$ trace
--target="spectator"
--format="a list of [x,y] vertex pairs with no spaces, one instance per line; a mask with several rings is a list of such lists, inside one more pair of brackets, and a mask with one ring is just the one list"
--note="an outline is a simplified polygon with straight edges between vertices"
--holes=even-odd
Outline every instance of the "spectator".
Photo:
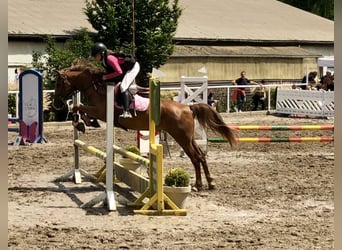
[[266,94],[265,87],[262,85],[266,82],[263,80],[262,80],[260,85],[259,85],[254,89],[253,94],[253,102],[254,106],[253,111],[256,111],[258,108],[259,103],[261,103],[261,110],[265,110],[265,104]]
[[317,82],[315,83],[319,83],[320,78],[319,77],[317,71],[314,71],[315,79],[313,79]]
[[[233,94],[233,99],[235,99],[237,104],[235,108],[235,111],[238,112],[242,112],[243,107],[244,109],[244,105],[246,102],[246,91],[245,87],[240,87],[236,88]],[[250,81],[250,80],[246,78],[246,72],[244,71],[243,70],[240,74],[240,78],[236,79],[237,80],[232,81],[232,84],[240,86],[251,84],[257,84],[253,81]]]
[[208,90],[208,94],[207,101],[208,105],[209,105],[215,109],[216,111],[217,107],[217,100],[215,100],[212,92],[209,88]]
[[317,88],[317,84],[318,84],[320,79],[319,79],[317,71],[312,71],[314,72],[311,72],[313,79],[313,81],[308,85],[310,85],[310,89],[312,90],[316,90]]
[[[306,90],[310,90],[312,86],[316,86],[315,76],[314,72],[310,72],[309,74],[304,76],[301,82],[302,83],[306,83],[302,85],[300,85],[300,87],[301,89]],[[308,76],[308,80],[307,78]],[[316,73],[317,75],[317,72]]]
[[328,91],[334,91],[334,75],[331,76],[331,80],[332,81],[328,82],[327,87]]
[[300,87],[298,88],[296,84],[293,84],[291,87],[291,89],[295,90],[300,89],[302,89]]
[[317,85],[317,89],[322,89],[326,91],[331,90],[329,91],[333,91],[334,89],[334,80],[332,75],[330,71],[327,71],[325,76],[322,77],[319,84]]

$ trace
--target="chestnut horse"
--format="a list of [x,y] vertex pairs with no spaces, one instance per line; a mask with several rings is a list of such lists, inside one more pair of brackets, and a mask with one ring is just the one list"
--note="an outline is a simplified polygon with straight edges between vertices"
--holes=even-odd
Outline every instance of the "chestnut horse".
[[[197,119],[199,123],[203,128],[211,130],[227,139],[232,147],[236,142],[234,133],[223,120],[221,116],[211,107],[207,104],[201,103],[191,105],[187,105],[168,99],[160,99],[160,122],[156,127],[157,130],[165,130],[179,144],[190,159],[195,169],[195,174],[196,178],[194,188],[198,190],[202,190],[201,165],[202,165],[208,185],[208,189],[214,189],[215,185],[209,171],[205,154],[196,143],[194,137],[194,119]],[[94,65],[80,61],[68,68],[58,71],[55,89],[55,94],[53,104],[55,107],[59,107],[74,94],[78,91],[88,100],[88,105],[78,104],[73,106],[73,113],[79,111],[82,116],[86,115],[106,122],[106,87],[101,79],[103,72],[99,71]],[[139,130],[149,130],[149,111],[136,111],[137,115],[130,118],[123,118],[119,117],[122,110],[115,105],[114,114],[114,126],[126,129]]]

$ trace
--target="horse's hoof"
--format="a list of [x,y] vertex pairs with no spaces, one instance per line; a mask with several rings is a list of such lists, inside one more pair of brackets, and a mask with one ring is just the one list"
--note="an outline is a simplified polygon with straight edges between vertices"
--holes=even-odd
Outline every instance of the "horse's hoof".
[[101,127],[97,120],[98,119],[94,119],[92,120],[90,125],[93,127],[97,128]]
[[77,130],[83,132],[81,133],[85,133],[85,127],[84,123],[80,122],[74,127],[77,129]]
[[212,190],[216,189],[216,185],[211,183],[211,184],[208,185],[208,189],[211,190]]
[[192,185],[191,190],[195,192],[198,192],[202,190],[202,186],[196,185]]

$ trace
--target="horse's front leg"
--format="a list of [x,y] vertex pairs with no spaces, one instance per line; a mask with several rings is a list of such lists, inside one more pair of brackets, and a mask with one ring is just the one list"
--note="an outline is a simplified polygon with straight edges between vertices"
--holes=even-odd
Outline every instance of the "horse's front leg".
[[[74,117],[73,125],[80,131],[84,132],[85,130],[84,124],[78,121],[78,118],[74,118],[78,117],[77,112],[81,115],[81,119],[84,121],[87,126],[97,127],[101,127],[100,126],[96,119],[101,119],[99,120],[105,121],[106,114],[104,110],[100,107],[87,105],[79,104],[77,104],[73,106],[72,111],[73,111]],[[89,119],[94,117],[94,120]]]
[[[85,115],[84,112],[79,112],[78,114],[78,108],[75,104],[72,109],[72,116],[73,114],[72,124],[77,130],[82,132],[85,133],[85,128],[84,123],[80,122],[79,119],[80,114],[83,121],[84,120]],[[87,122],[85,121],[86,123],[87,125]]]
[[86,105],[80,104],[76,106],[77,110],[81,113],[85,114],[88,118],[95,118],[103,121],[106,122],[106,107],[105,105],[101,105],[101,103],[98,105],[94,106],[90,105]]
[[72,99],[71,101],[70,99],[71,103],[67,102],[68,107],[70,112],[73,112],[75,118],[73,119],[74,121],[74,123],[76,123],[78,122],[77,115],[76,115],[78,110],[81,116],[81,120],[82,119],[88,127],[89,126],[99,127],[98,123],[97,124],[98,126],[94,126],[91,120],[90,121],[90,117],[87,116],[87,114],[81,111],[79,111],[79,105],[75,104],[72,103]]

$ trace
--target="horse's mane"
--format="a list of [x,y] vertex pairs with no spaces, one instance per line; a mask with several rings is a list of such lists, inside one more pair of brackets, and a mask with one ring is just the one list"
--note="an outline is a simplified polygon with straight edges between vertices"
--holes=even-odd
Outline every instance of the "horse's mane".
[[88,71],[92,74],[97,74],[103,72],[99,67],[90,61],[86,59],[75,59],[72,63],[72,64],[68,69],[68,70],[73,71]]

